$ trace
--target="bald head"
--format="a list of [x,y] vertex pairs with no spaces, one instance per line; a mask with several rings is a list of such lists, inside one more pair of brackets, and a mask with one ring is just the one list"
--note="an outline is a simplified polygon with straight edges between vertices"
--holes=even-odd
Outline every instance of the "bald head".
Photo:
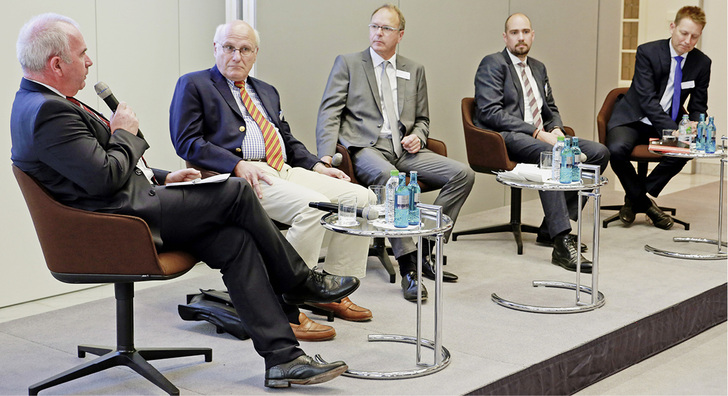
[[223,76],[232,81],[244,81],[248,76],[257,58],[259,39],[258,33],[246,22],[239,20],[235,20],[223,25],[218,26],[214,39],[214,53],[217,68]]

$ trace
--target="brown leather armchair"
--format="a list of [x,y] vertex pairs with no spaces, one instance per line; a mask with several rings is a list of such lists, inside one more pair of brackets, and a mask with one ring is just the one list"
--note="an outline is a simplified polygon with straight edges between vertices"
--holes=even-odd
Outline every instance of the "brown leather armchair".
[[[369,256],[376,256],[380,261],[390,276],[390,283],[395,283],[396,279],[396,273],[389,257],[391,253],[386,247],[384,238],[373,238],[372,246],[370,247]],[[355,176],[352,162],[348,151],[342,144],[337,144],[336,152],[342,154],[342,160],[338,168],[348,175],[353,183],[360,184]],[[440,140],[432,138],[427,138],[426,147],[432,151],[443,156],[447,156],[447,148],[445,143]],[[418,179],[418,183],[422,192],[435,191],[436,187],[427,184]]]
[[133,369],[169,394],[178,394],[179,390],[147,361],[187,356],[204,355],[206,363],[212,361],[212,352],[211,348],[136,349],[134,345],[133,328],[133,309],[134,283],[140,281],[175,279],[188,271],[198,262],[194,257],[182,251],[157,252],[147,224],[139,217],[85,211],[65,206],[56,201],[38,182],[15,166],[11,166],[22,192],[31,215],[47,266],[54,278],[66,283],[114,283],[116,302],[117,344],[116,348],[84,345],[78,345],[78,356],[84,358],[87,352],[100,357],[30,386],[28,394],[36,394],[41,390],[116,366],[123,365]]
[[[599,143],[606,145],[607,125],[610,119],[615,104],[618,99],[628,91],[628,88],[615,88],[610,91],[605,99],[603,104],[597,115],[597,124]],[[631,154],[631,160],[637,162],[637,174],[643,180],[647,178],[649,162],[659,162],[662,156],[649,152],[647,143],[635,146]],[[607,228],[608,224],[619,219],[619,214],[617,213],[601,221],[603,228]],[[623,205],[603,205],[600,210],[619,210]],[[685,230],[689,230],[690,224],[673,217],[674,222],[678,223],[684,226]],[[662,211],[669,212],[674,216],[676,213],[676,208],[660,207]]]
[[[509,158],[504,139],[498,132],[482,129],[475,126],[473,122],[473,116],[475,109],[474,98],[466,97],[461,100],[461,110],[468,162],[473,171],[489,174],[501,171],[511,170],[518,164]],[[511,186],[510,219],[509,223],[456,232],[452,232],[452,237],[455,242],[459,236],[500,232],[512,232],[517,245],[517,252],[520,256],[523,252],[522,232],[538,233],[538,227],[521,223],[521,210],[522,190]],[[565,126],[563,131],[570,136],[575,136],[572,128]]]

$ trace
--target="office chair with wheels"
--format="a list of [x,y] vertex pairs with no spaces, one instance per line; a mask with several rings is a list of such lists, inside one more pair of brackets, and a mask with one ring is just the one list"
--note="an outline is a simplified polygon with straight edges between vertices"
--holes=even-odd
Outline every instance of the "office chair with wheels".
[[[613,88],[608,94],[600,110],[597,115],[597,125],[599,140],[601,144],[606,145],[607,125],[610,119],[616,101],[627,92],[629,88]],[[648,144],[643,144],[634,146],[630,160],[637,162],[637,174],[642,180],[646,179],[648,172],[648,167],[650,162],[659,162],[662,158],[659,154],[650,153]],[[609,223],[619,220],[619,212],[601,221],[603,228],[607,228]],[[603,205],[600,210],[620,210],[623,205]],[[673,217],[673,221],[684,226],[685,230],[689,230],[690,224],[686,222]],[[669,212],[674,216],[677,209],[669,207],[658,207],[665,212]]]
[[[473,122],[473,116],[475,109],[474,97],[466,97],[461,100],[461,110],[468,162],[473,171],[489,174],[494,174],[494,172],[511,170],[518,164],[509,158],[504,139],[498,132],[482,129],[475,126]],[[512,232],[516,242],[518,255],[523,254],[522,232],[538,233],[539,227],[521,223],[521,203],[522,192],[520,188],[510,187],[510,219],[509,223],[456,232],[451,233],[455,242],[459,236],[501,232]],[[570,136],[575,136],[572,128],[565,126],[563,131]]]
[[113,283],[115,288],[116,308],[117,346],[113,347],[79,345],[77,352],[81,359],[89,352],[100,357],[30,386],[29,394],[33,395],[44,389],[95,373],[111,367],[123,365],[129,367],[170,394],[179,394],[179,390],[147,361],[189,356],[204,355],[206,363],[212,361],[212,350],[208,348],[137,349],[134,345],[133,314],[134,283],[139,281],[166,280],[178,277],[189,271],[198,262],[194,257],[182,251],[157,252],[147,224],[140,217],[92,212],[68,207],[59,203],[34,179],[15,166],[11,166],[30,212],[47,266],[55,278],[64,283]]

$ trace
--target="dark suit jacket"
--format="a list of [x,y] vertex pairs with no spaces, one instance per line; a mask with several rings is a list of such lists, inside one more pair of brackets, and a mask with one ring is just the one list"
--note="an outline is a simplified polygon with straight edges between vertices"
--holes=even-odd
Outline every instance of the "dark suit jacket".
[[[666,113],[659,103],[665,91],[669,76],[671,58],[669,49],[670,39],[664,39],[643,44],[637,47],[635,66],[635,73],[630,88],[623,98],[617,101],[608,124],[608,129],[640,120],[647,116],[658,133],[663,129],[677,129],[677,123],[671,119],[670,114]],[[700,113],[707,113],[707,93],[710,77],[711,59],[697,49],[692,49],[686,59],[682,71],[682,82],[694,82],[694,88],[681,88],[681,105],[690,94],[690,100],[687,107],[690,119],[697,121]],[[681,108],[678,119],[682,117],[683,112]]]
[[[236,164],[242,159],[241,146],[245,133],[245,120],[231,92],[226,79],[215,66],[210,69],[189,73],[179,78],[175,90],[170,109],[170,128],[171,138],[178,155],[184,159],[204,168],[225,173],[232,173]],[[279,94],[274,87],[258,79],[248,77],[248,81],[254,88],[272,122],[278,129],[283,139],[287,158],[287,162],[290,166],[312,169],[318,160],[302,143],[293,137],[289,125],[282,117]]]
[[[84,210],[128,214],[143,217],[148,224],[157,243],[162,245],[158,229],[160,217],[160,203],[153,187],[136,165],[145,150],[149,147],[146,141],[120,128],[111,134],[108,126],[83,109],[39,84],[23,78],[12,107],[11,122],[11,136],[12,140],[11,159],[16,166],[36,179],[61,203]],[[169,172],[154,169],[155,176],[161,183]]]
[[[524,122],[524,96],[517,70],[512,62],[507,50],[506,48],[502,52],[489,55],[483,58],[477,70],[475,78],[475,108],[474,124],[480,128],[503,132],[522,132],[531,135],[535,132],[534,125]],[[563,128],[562,120],[554,100],[545,65],[532,57],[528,57],[527,62],[530,68],[543,101],[541,114],[545,130],[550,130],[556,127]]]

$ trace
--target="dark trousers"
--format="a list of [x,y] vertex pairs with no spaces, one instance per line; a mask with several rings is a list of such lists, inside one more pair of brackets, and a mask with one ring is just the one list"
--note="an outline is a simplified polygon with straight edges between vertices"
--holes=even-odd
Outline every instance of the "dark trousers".
[[[576,192],[538,191],[544,213],[544,219],[540,227],[543,234],[548,233],[551,238],[563,233],[572,231],[569,219],[576,220],[580,209],[578,205],[578,196]],[[504,139],[510,160],[522,163],[538,164],[540,159],[540,153],[544,151],[552,151],[553,146],[522,132],[500,132]],[[609,152],[605,146],[599,143],[580,139],[579,146],[581,150],[587,157],[586,164],[599,165],[602,173],[606,168],[609,160]]]
[[165,249],[187,251],[211,267],[221,271],[225,285],[257,352],[265,359],[266,369],[278,364],[290,361],[303,354],[295,337],[277,296],[304,282],[310,270],[266,214],[250,186],[244,179],[231,178],[227,182],[184,187],[160,188],[155,189],[161,201],[162,214],[161,235]]
[[641,122],[635,122],[615,127],[607,131],[606,142],[611,155],[611,166],[625,190],[625,195],[630,201],[635,211],[644,212],[651,204],[646,194],[648,193],[656,198],[672,177],[678,173],[689,160],[671,157],[662,157],[659,163],[645,179],[640,178],[630,160],[631,153],[635,146],[649,143],[649,138],[661,138],[655,128]]

